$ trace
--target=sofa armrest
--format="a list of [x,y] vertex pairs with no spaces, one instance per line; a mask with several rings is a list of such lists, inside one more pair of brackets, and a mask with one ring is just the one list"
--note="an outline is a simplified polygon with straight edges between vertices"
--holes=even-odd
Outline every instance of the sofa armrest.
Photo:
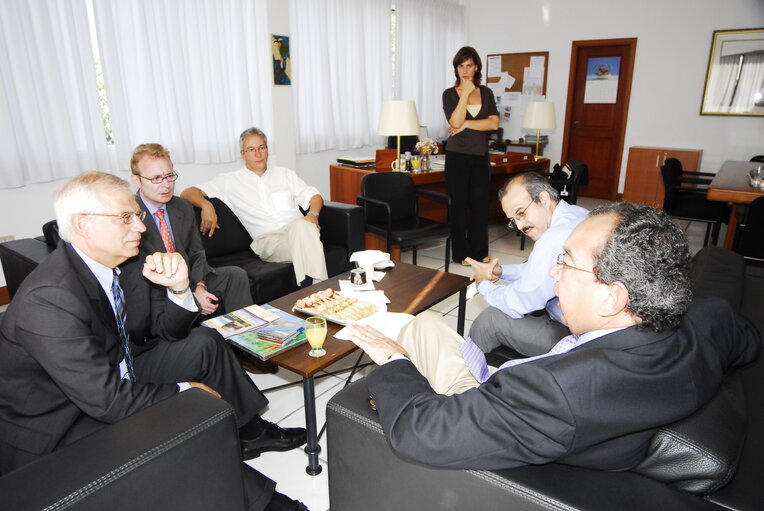
[[228,404],[198,389],[192,389],[159,403],[0,478],[0,490],[4,509],[57,509],[65,507],[80,510],[112,510],[161,509],[165,511],[196,509],[211,509],[242,510],[246,508],[242,476],[242,468],[234,412]]
[[346,249],[349,257],[353,252],[365,250],[365,223],[363,209],[359,206],[330,201],[325,201],[319,216],[319,222],[321,226],[321,241],[325,244],[340,246]]
[[26,238],[10,241],[0,244],[0,258],[10,298],[12,298],[27,275],[33,271],[39,263],[43,261],[56,247],[47,244],[42,240],[38,238]]

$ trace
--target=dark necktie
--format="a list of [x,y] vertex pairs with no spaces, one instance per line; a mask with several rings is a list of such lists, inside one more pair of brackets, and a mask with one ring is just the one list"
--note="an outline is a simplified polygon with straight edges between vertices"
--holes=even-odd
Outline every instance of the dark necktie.
[[167,252],[171,253],[176,251],[176,250],[169,228],[164,216],[165,211],[159,208],[155,213],[155,215],[159,221],[159,229],[162,240]]
[[116,267],[113,271],[113,276],[112,293],[114,298],[117,327],[119,332],[125,361],[129,376],[130,381],[136,381],[132,356],[130,352],[129,341],[129,336],[126,327],[126,311],[124,295],[119,283],[119,277]]

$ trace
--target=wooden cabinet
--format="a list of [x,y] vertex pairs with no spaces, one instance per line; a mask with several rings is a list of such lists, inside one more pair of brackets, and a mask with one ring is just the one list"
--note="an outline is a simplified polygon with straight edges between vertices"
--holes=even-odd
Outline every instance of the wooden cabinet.
[[642,203],[658,208],[662,208],[665,194],[661,173],[661,168],[666,158],[675,158],[681,161],[683,169],[694,171],[699,169],[702,150],[667,148],[639,147],[635,146],[629,149],[626,179],[623,197],[623,201]]

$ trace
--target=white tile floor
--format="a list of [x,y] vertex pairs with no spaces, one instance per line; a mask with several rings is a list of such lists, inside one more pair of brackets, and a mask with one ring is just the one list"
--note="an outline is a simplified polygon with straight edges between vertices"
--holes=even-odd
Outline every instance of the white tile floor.
[[[279,491],[304,502],[313,511],[329,510],[328,473],[326,435],[321,438],[321,465],[325,468],[319,476],[309,476],[305,471],[308,456],[300,449],[282,453],[267,453],[248,463],[276,481]],[[262,415],[267,419],[285,427],[305,426],[302,385],[297,385],[266,392],[271,403]],[[524,262],[532,249],[533,241],[526,240],[525,251],[519,251],[519,237],[504,224],[489,226],[489,251],[491,256],[499,258],[501,263]],[[345,385],[342,376],[327,375],[316,380],[317,420],[320,428],[325,423],[325,408],[328,400]],[[444,269],[443,253],[444,249],[442,242],[419,249],[418,260],[419,265],[437,269]],[[302,380],[299,376],[282,369],[276,375],[252,375],[252,379],[263,390]],[[457,297],[453,296],[436,305],[430,309],[443,315],[445,320],[455,329],[457,318]],[[694,253],[702,247],[705,224],[680,222],[689,236],[691,252]],[[467,302],[465,332],[469,331],[472,321],[486,306],[481,296],[477,295]],[[353,366],[357,358],[355,354],[329,368],[329,372]],[[579,198],[579,205],[590,209],[606,201],[599,199]],[[471,273],[469,269],[452,263],[448,271],[467,276]],[[407,250],[401,255],[404,262],[411,262],[411,251]],[[355,376],[354,380],[367,374],[373,367],[367,367]],[[724,237],[726,225],[720,235],[720,244]],[[368,358],[364,356],[363,362],[368,362]],[[1,312],[6,306],[0,306]]]
[[[309,476],[305,471],[308,456],[300,449],[284,453],[269,453],[250,461],[250,465],[277,481],[279,491],[304,502],[313,511],[329,510],[328,474],[326,434],[320,440],[321,449],[320,460],[324,470],[317,476]],[[301,384],[267,393],[271,403],[262,416],[285,427],[304,426],[304,406]],[[527,238],[524,252],[520,250],[520,238],[504,224],[489,226],[489,254],[500,259],[500,263],[518,263],[526,261],[534,243]],[[321,378],[316,383],[317,419],[320,428],[325,423],[325,407],[329,399],[344,386],[344,381],[340,375]],[[436,243],[418,250],[418,265],[436,269],[444,269],[444,247],[442,243]],[[276,375],[252,375],[253,380],[262,390],[300,379],[282,368]],[[443,315],[445,320],[455,329],[457,318],[457,296],[453,296],[429,309]],[[679,222],[688,234],[692,254],[701,248],[706,224]],[[472,321],[487,305],[479,294],[467,302],[465,332],[469,331]],[[333,371],[353,365],[357,358],[355,354],[329,368]],[[605,202],[599,199],[579,198],[579,205],[589,209]],[[452,263],[449,268],[449,272],[469,276],[470,269]],[[411,250],[402,252],[402,261],[411,263]],[[367,367],[354,377],[354,381],[366,374],[373,368]],[[719,239],[724,240],[724,227]],[[368,362],[368,357],[364,357],[362,362]]]

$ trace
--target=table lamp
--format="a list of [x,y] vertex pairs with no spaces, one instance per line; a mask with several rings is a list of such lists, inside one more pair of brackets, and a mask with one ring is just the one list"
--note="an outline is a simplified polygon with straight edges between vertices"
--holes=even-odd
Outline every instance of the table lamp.
[[551,130],[556,129],[556,122],[555,111],[553,102],[528,102],[522,127],[524,129],[536,129],[536,149],[534,158],[535,162],[542,158],[539,155],[539,149],[540,129]]
[[400,137],[408,135],[419,135],[420,127],[415,101],[395,100],[383,101],[378,130],[378,135],[383,136],[397,136],[396,158],[398,170],[404,170],[400,168]]

